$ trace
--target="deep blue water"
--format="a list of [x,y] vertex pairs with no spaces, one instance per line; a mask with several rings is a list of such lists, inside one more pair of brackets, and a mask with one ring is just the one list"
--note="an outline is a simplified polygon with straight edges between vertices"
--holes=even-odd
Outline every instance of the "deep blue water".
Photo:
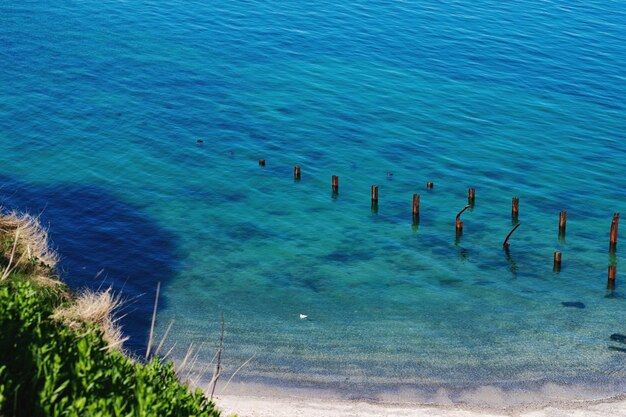
[[[209,362],[216,344],[220,311],[226,316],[226,376],[255,353],[255,358],[237,374],[236,381],[328,390],[350,397],[381,398],[400,391],[405,399],[469,401],[467,393],[482,386],[531,391],[542,399],[554,399],[563,384],[588,398],[624,392],[626,354],[611,349],[610,333],[626,333],[626,291],[621,284],[621,246],[615,259],[607,253],[609,228],[613,212],[626,212],[626,104],[626,7],[619,1],[255,1],[8,1],[0,4],[0,205],[41,214],[63,259],[60,273],[73,287],[112,285],[129,299],[122,322],[130,338],[127,347],[138,354],[145,349],[156,282],[163,284],[156,332],[162,336],[170,320],[176,320],[168,345],[176,341],[173,357],[183,357],[188,343],[203,344]],[[509,253],[502,251],[502,240],[511,227],[511,197],[520,197],[520,227],[513,236]],[[466,203],[469,186],[476,187],[476,206],[464,214],[464,236],[455,238],[454,216]],[[411,225],[411,194],[421,194],[421,215],[418,227]],[[618,263],[617,290],[606,289],[607,263]],[[557,240],[558,211],[569,213],[566,240]],[[380,187],[379,212],[371,212],[368,189],[375,183]],[[552,273],[552,252],[563,251],[563,271]],[[339,196],[331,198],[330,175],[340,176]],[[293,181],[293,165],[302,166],[302,181]],[[584,309],[563,306],[561,302],[583,302]]]

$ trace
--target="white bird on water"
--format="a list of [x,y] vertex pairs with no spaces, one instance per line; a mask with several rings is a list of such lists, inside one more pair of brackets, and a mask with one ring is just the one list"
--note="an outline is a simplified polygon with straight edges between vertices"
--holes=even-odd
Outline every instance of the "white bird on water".
[[305,320],[309,317],[307,315],[300,313],[299,316],[301,320]]

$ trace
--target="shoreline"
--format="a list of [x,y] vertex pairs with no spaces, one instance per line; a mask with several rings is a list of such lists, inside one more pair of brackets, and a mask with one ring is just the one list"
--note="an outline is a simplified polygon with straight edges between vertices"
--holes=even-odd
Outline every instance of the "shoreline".
[[[533,393],[524,391],[505,391],[488,385],[467,393],[475,401],[453,402],[441,391],[438,398],[425,401],[417,400],[407,392],[398,392],[394,395],[381,396],[377,399],[347,398],[326,390],[284,388],[252,383],[233,383],[223,392],[219,386],[215,400],[225,416],[252,417],[285,417],[289,416],[318,417],[336,416],[341,417],[367,417],[382,416],[415,417],[437,416],[446,417],[506,416],[527,417],[577,417],[626,416],[626,393],[592,399],[572,396],[573,391],[566,395],[558,395],[558,386],[548,387],[554,391],[550,401],[531,401]],[[512,396],[524,396],[526,402],[505,404],[497,401],[504,399],[510,401]],[[492,400],[490,405],[485,400],[490,398]]]
[[404,402],[400,403],[359,400],[332,399],[315,396],[304,397],[300,396],[263,396],[232,394],[220,394],[215,397],[216,402],[225,416],[252,417],[326,417],[331,415],[338,417],[374,417],[378,416],[401,417],[506,417],[594,417],[613,416],[626,417],[626,394],[611,398],[596,400],[586,400],[558,403],[547,405],[527,405],[500,409],[456,404],[442,405]]
[[433,386],[430,392],[411,389],[391,389],[379,392],[375,395],[359,395],[357,391],[347,392],[326,387],[305,387],[282,384],[268,384],[264,382],[238,380],[223,386],[219,384],[216,391],[217,397],[246,399],[257,401],[265,399],[293,402],[315,400],[321,403],[366,403],[382,407],[395,406],[410,406],[474,410],[497,413],[536,410],[552,407],[567,408],[598,404],[624,402],[626,407],[626,392],[623,387],[600,385],[590,386],[583,383],[560,384],[548,382],[532,387],[505,387],[489,384],[459,387],[452,389],[443,385]]

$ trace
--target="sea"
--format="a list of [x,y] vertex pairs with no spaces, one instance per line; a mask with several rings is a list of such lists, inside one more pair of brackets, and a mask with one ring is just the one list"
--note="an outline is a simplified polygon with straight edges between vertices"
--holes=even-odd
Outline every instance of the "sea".
[[[614,213],[626,213],[626,5],[615,0],[316,0],[46,0],[0,1],[0,206],[39,216],[61,258],[58,274],[73,288],[111,288],[126,300],[117,317],[129,339],[124,346],[136,358],[146,355],[157,285],[159,290],[154,346],[168,333],[158,355],[181,362],[186,355],[190,380],[210,381],[224,317],[221,390],[267,387],[275,392],[304,392],[360,400],[476,404],[495,397],[503,405],[611,397],[626,391],[626,345],[609,337],[626,332],[625,241],[609,254],[609,234]],[[462,233],[456,233],[455,217],[468,203],[468,188],[475,188],[475,203],[461,215]],[[420,195],[420,218],[412,217],[412,195]],[[609,264],[618,270],[614,289],[607,280]],[[559,212],[567,212],[566,233],[559,233]],[[561,271],[553,270],[553,252],[562,253]],[[519,216],[512,218],[512,198],[519,197]],[[378,185],[378,204],[372,205],[370,190]],[[330,185],[333,174],[340,179],[335,193]],[[519,223],[504,250],[504,237]]]

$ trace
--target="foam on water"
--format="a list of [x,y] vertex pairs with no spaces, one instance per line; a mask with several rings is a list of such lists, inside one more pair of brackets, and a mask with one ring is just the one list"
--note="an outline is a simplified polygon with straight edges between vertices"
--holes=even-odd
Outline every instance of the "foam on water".
[[[125,321],[133,351],[145,349],[151,301],[158,280],[164,285],[157,334],[174,318],[175,356],[183,357],[188,343],[214,348],[220,311],[226,316],[225,363],[227,375],[254,354],[235,380],[300,389],[325,390],[347,397],[448,402],[531,402],[570,398],[598,398],[624,391],[626,354],[610,349],[609,334],[626,331],[619,261],[606,254],[612,213],[624,210],[624,93],[624,12],[616,2],[435,2],[184,2],[170,1],[1,4],[0,53],[5,68],[0,73],[0,204],[41,213],[64,259],[63,272],[73,285],[100,286],[103,278],[133,299]],[[510,206],[512,196],[520,197],[520,227],[513,237],[509,254],[502,251],[502,240],[511,227]],[[456,239],[453,216],[465,205],[468,186],[476,187],[476,206],[463,214],[464,235]],[[607,263],[618,262],[617,291],[606,291]],[[420,226],[411,226],[411,194],[421,193]],[[566,241],[557,240],[558,210],[569,212]],[[379,212],[371,213],[368,188],[375,183],[380,189]],[[552,273],[552,252],[563,251],[562,273]],[[340,176],[339,197],[331,198],[330,175]],[[302,166],[302,181],[293,182],[293,165]],[[564,306],[562,302],[583,302],[584,309]],[[436,182],[433,191],[424,189],[427,180]]]

